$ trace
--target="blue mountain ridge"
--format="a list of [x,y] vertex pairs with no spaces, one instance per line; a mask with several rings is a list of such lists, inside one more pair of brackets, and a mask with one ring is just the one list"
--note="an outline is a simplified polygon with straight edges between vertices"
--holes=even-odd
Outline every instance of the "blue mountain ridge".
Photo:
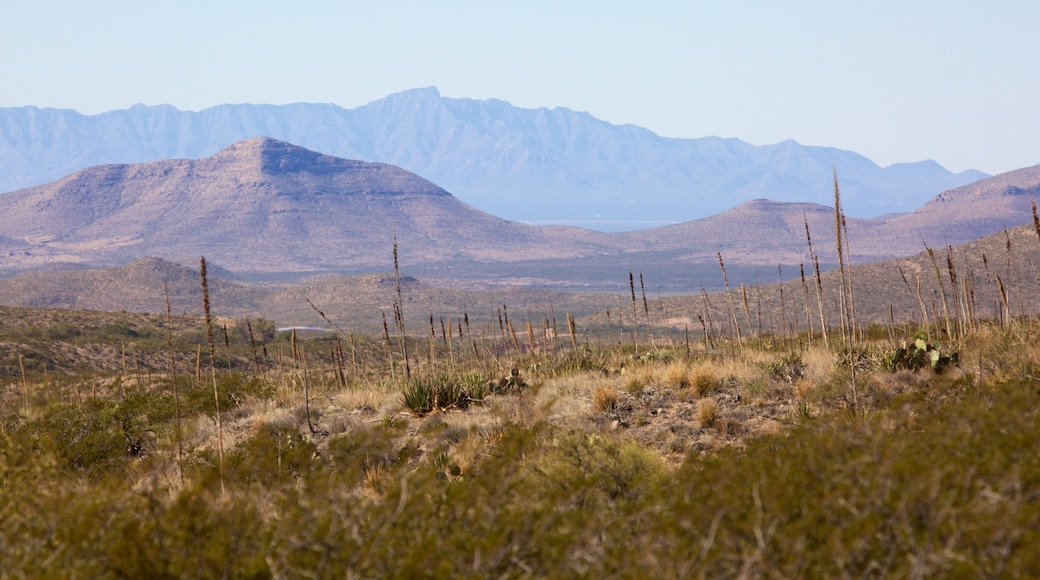
[[431,180],[474,207],[505,218],[536,223],[568,223],[605,230],[620,230],[692,220],[716,214],[755,198],[827,204],[833,201],[833,170],[838,171],[844,207],[850,216],[865,217],[911,211],[941,192],[987,177],[977,170],[953,174],[931,160],[882,167],[854,152],[825,147],[803,146],[791,140],[759,147],[734,138],[707,137],[686,139],[666,138],[634,125],[615,125],[567,108],[521,109],[503,101],[447,98],[431,87],[397,93],[352,110],[329,104],[300,103],[285,105],[224,104],[193,113],[167,105],[135,107],[88,116],[71,110],[28,107],[0,108],[0,191],[10,191],[51,181],[87,166],[209,156],[233,142],[263,135],[339,157],[393,164]]

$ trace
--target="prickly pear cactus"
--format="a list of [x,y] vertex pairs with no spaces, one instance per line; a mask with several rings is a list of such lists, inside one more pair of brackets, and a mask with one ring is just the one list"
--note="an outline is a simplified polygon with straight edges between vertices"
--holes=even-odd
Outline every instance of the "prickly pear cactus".
[[948,355],[944,354],[937,345],[928,344],[924,339],[916,339],[915,341],[895,350],[890,356],[888,367],[893,371],[905,369],[915,371],[925,368],[929,368],[936,373],[941,373],[947,368],[959,365],[959,355],[956,351]]

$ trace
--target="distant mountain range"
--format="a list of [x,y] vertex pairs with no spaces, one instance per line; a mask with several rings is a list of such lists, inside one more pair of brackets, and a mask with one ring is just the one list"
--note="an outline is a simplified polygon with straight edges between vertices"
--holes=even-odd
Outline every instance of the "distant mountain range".
[[681,222],[711,216],[757,198],[830,204],[832,171],[839,173],[847,214],[861,218],[914,210],[940,192],[987,177],[977,170],[953,174],[930,160],[881,167],[859,154],[832,148],[803,146],[791,141],[762,146],[716,137],[689,139],[664,138],[637,126],[611,124],[566,108],[521,109],[501,101],[443,98],[434,87],[401,92],[353,110],[325,104],[261,105],[222,105],[198,112],[181,111],[169,106],[138,106],[87,117],[69,109],[0,108],[0,192],[47,183],[89,166],[211,156],[233,142],[265,135],[335,156],[396,165],[439,184],[463,201],[486,212],[514,220],[549,223],[570,222],[599,229],[633,229],[654,224]]
[[[401,266],[428,277],[493,279],[533,285],[562,283],[580,287],[627,280],[627,271],[646,272],[660,290],[697,287],[699,271],[717,278],[716,252],[724,253],[734,281],[753,280],[758,269],[809,261],[805,231],[808,222],[823,266],[833,263],[834,210],[819,204],[753,200],[716,216],[638,232],[606,233],[565,226],[533,226],[499,218],[469,206],[430,181],[392,165],[342,159],[269,138],[256,138],[232,144],[210,157],[88,167],[51,183],[0,195],[0,273],[63,268],[112,267],[151,255],[194,267],[200,255],[232,272],[249,277],[299,278],[313,273],[385,272],[392,267],[395,239]],[[1040,195],[1039,166],[1015,171],[942,193],[914,212],[869,219],[848,219],[849,244],[854,260],[860,263],[916,254],[926,243],[934,247],[963,243],[1031,221],[1030,201]]]

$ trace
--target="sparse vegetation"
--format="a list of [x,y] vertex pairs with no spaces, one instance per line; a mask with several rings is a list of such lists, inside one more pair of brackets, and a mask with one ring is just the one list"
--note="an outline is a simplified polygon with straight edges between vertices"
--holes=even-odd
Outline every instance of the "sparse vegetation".
[[[1011,327],[978,321],[958,362],[935,374],[929,361],[915,366],[862,356],[858,413],[852,414],[847,355],[818,344],[778,353],[768,340],[745,337],[745,348],[722,355],[684,346],[661,348],[653,357],[627,347],[591,346],[579,354],[564,340],[557,351],[517,353],[507,332],[500,339],[520,371],[500,373],[456,349],[453,371],[436,370],[447,344],[416,366],[412,379],[386,382],[385,355],[375,340],[362,349],[344,388],[328,338],[297,339],[309,358],[314,434],[307,425],[304,395],[288,342],[274,337],[264,373],[257,373],[250,340],[229,332],[231,372],[218,368],[217,399],[206,374],[196,381],[193,364],[178,378],[161,371],[169,346],[145,337],[133,349],[148,369],[121,368],[123,333],[102,329],[140,326],[144,316],[111,313],[95,332],[67,312],[60,328],[40,327],[56,354],[68,340],[115,359],[88,371],[41,352],[41,370],[27,372],[31,406],[25,406],[20,373],[4,374],[4,428],[0,440],[3,567],[9,574],[174,575],[350,575],[604,575],[619,570],[670,576],[846,574],[1020,576],[1040,564],[1030,548],[1040,516],[1028,490],[1040,488],[1040,464],[1035,457],[1036,323],[1024,318]],[[905,360],[931,361],[935,345],[889,341],[881,331],[864,336],[863,352],[896,353],[906,348]],[[183,484],[178,477],[172,380],[182,384]],[[214,414],[217,402],[224,414],[226,493],[221,497]],[[206,340],[185,325],[173,337],[178,361],[196,357],[180,332]],[[47,316],[44,312],[7,310],[6,316]],[[165,333],[165,321],[155,317],[147,325]],[[61,552],[60,563],[43,555]]]
[[[634,276],[612,320],[545,315],[497,304],[479,322],[466,311],[430,321],[422,336],[408,335],[398,313],[381,335],[277,333],[269,320],[0,308],[0,576],[452,577],[643,576],[665,577],[1030,576],[1040,563],[1035,547],[1040,524],[1037,398],[1040,369],[1040,318],[1015,314],[1025,299],[1005,287],[993,259],[982,262],[992,275],[993,318],[978,315],[983,273],[950,258],[947,269],[930,269],[954,299],[923,306],[922,319],[858,326],[870,298],[842,276],[846,302],[813,296],[805,278],[783,297],[769,289],[740,289],[740,302],[701,294],[695,309],[669,304],[666,311],[701,321],[704,340],[691,340],[656,314],[641,278],[642,304],[635,300]],[[839,305],[833,330],[812,326],[823,303]],[[408,298],[396,276],[386,302],[398,311]],[[904,275],[912,311],[921,295]],[[817,277],[818,291],[835,293],[840,287]]]

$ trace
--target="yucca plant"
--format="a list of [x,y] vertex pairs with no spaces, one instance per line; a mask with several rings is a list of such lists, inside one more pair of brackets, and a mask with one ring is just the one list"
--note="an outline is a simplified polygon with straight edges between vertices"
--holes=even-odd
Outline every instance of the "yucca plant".
[[428,378],[413,378],[406,383],[402,397],[402,404],[416,415],[424,415],[434,411],[442,411],[465,408],[470,402],[481,402],[491,393],[483,378],[478,375],[458,375],[449,373]]
[[424,415],[434,410],[436,396],[434,387],[431,381],[416,378],[409,381],[405,386],[401,401],[404,406],[417,415]]

